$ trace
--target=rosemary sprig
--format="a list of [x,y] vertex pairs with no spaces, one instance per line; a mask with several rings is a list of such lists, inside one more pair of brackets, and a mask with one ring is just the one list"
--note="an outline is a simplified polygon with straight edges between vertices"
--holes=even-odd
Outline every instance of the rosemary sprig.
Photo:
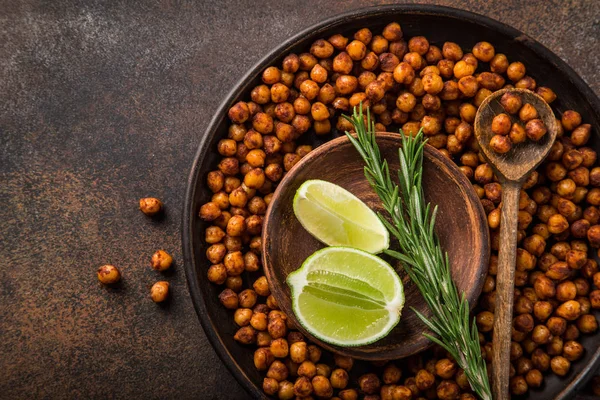
[[382,221],[399,242],[400,252],[386,249],[385,253],[399,260],[411,279],[417,286],[425,299],[433,315],[430,319],[413,309],[418,316],[436,336],[426,333],[424,335],[448,351],[464,371],[474,392],[484,400],[492,399],[486,368],[481,352],[475,320],[471,320],[468,302],[464,294],[460,295],[452,279],[447,253],[443,252],[434,229],[437,208],[425,203],[422,187],[422,165],[425,142],[421,131],[414,137],[404,135],[402,131],[403,143],[399,152],[400,168],[398,172],[399,186],[392,181],[387,161],[382,159],[374,134],[374,124],[367,109],[366,127],[361,106],[358,112],[356,107],[352,118],[345,116],[355,126],[356,138],[347,132],[345,133],[365,162],[364,173],[373,189],[381,200],[392,222],[379,215]]

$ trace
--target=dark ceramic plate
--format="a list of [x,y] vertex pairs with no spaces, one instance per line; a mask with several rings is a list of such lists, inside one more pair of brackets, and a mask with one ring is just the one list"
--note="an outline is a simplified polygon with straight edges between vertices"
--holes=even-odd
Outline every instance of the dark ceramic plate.
[[[492,43],[498,52],[506,54],[510,60],[518,60],[524,62],[528,69],[528,73],[541,84],[551,87],[558,95],[558,100],[553,104],[555,111],[561,112],[568,109],[574,109],[580,112],[584,121],[595,127],[600,126],[600,100],[576,73],[558,57],[542,45],[515,29],[477,14],[449,8],[425,5],[391,5],[374,7],[339,15],[306,29],[283,43],[266,56],[246,74],[223,101],[202,138],[189,178],[183,220],[183,242],[187,280],[196,311],[208,337],[219,356],[245,389],[255,398],[262,398],[262,374],[253,367],[253,350],[239,345],[232,339],[236,330],[230,311],[226,311],[218,302],[218,295],[222,289],[207,281],[206,272],[210,265],[205,258],[206,245],[203,239],[204,224],[197,218],[199,207],[211,198],[210,191],[205,188],[205,180],[208,172],[215,169],[219,157],[215,147],[218,141],[227,135],[228,125],[227,110],[237,101],[249,98],[250,90],[260,82],[260,76],[264,68],[270,65],[279,65],[285,55],[293,52],[298,54],[307,51],[314,40],[327,37],[335,32],[350,35],[359,28],[368,27],[378,32],[389,22],[396,21],[401,24],[405,37],[424,35],[434,44],[440,45],[445,41],[455,41],[465,48],[470,48],[478,41],[484,40]],[[539,400],[552,399],[570,399],[585,383],[600,362],[600,335],[584,336],[582,342],[586,350],[584,357],[573,364],[570,373],[563,379],[553,375],[545,379],[545,385],[539,390],[531,391],[528,398]],[[316,146],[323,142],[307,132],[305,140]],[[595,130],[592,145],[596,150],[600,150],[600,136]],[[327,138],[340,135],[335,133]]]

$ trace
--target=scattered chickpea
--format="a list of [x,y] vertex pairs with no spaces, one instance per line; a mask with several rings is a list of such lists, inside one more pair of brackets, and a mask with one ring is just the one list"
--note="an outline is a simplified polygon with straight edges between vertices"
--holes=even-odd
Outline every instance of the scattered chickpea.
[[97,273],[98,280],[105,285],[109,285],[114,284],[120,281],[121,277],[120,271],[113,265],[108,264],[102,266],[98,268]]
[[171,267],[173,260],[172,256],[167,253],[166,251],[162,250],[158,250],[152,255],[151,260],[151,264],[152,268],[158,271],[163,271],[167,270]]
[[152,286],[150,291],[152,300],[157,303],[163,302],[167,300],[169,295],[169,282],[163,281],[159,281]]
[[157,198],[150,197],[148,198],[144,198],[140,199],[139,203],[139,207],[142,212],[148,216],[152,216],[156,215],[162,211],[163,207],[163,203]]

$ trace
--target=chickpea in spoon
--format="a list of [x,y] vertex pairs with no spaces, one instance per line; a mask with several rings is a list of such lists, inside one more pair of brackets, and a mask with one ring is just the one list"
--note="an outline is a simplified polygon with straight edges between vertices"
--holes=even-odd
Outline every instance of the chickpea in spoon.
[[500,104],[505,112],[497,114],[493,119],[491,125],[491,132],[494,134],[490,140],[489,145],[492,150],[499,154],[506,154],[512,149],[514,145],[527,142],[528,140],[532,142],[538,142],[545,136],[548,131],[547,127],[539,116],[538,112],[532,104],[528,103],[523,104],[523,100],[520,94],[509,91],[503,94],[500,100]]

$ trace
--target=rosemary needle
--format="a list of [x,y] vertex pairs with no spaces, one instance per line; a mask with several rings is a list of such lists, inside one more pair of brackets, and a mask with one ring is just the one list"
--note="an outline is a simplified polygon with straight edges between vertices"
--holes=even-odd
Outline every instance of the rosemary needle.
[[433,316],[429,319],[417,311],[412,309],[435,335],[424,333],[425,336],[448,351],[464,371],[472,390],[483,400],[492,400],[485,361],[482,356],[475,320],[471,320],[469,305],[464,295],[460,295],[452,279],[447,255],[442,249],[434,229],[437,208],[425,203],[422,187],[423,157],[425,142],[422,131],[415,136],[407,136],[400,130],[404,142],[399,150],[400,168],[398,172],[399,184],[393,183],[387,161],[382,159],[375,137],[374,126],[367,109],[366,124],[361,106],[354,109],[353,117],[344,116],[355,126],[356,138],[347,132],[345,133],[365,162],[364,173],[371,186],[381,200],[386,211],[391,217],[391,223],[380,215],[379,217],[399,243],[401,251],[386,250],[385,253],[399,260],[408,274],[410,279],[416,284],[432,312]]

